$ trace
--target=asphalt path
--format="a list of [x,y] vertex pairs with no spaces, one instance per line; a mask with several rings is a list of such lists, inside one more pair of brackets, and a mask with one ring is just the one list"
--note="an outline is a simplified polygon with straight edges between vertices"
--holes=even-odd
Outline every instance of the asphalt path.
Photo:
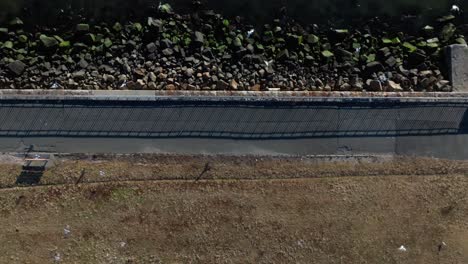
[[194,100],[181,98],[158,100],[90,100],[85,99],[53,100],[9,99],[0,100],[0,151],[18,150],[33,145],[43,150],[66,152],[174,152],[197,153],[278,154],[304,155],[352,153],[377,153],[426,155],[458,158],[465,156],[465,151],[458,152],[446,149],[452,145],[464,143],[468,129],[466,113],[468,104],[427,101],[413,103],[396,101],[382,102],[357,100],[351,101],[297,101],[251,100]]

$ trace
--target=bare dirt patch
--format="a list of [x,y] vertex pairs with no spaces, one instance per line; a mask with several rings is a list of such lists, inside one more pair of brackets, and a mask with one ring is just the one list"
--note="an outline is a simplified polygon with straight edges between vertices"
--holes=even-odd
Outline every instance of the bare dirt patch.
[[[311,160],[262,158],[258,161],[240,157],[225,159],[210,157],[185,157],[175,161],[172,157],[162,158],[108,159],[95,157],[92,161],[63,159],[64,164],[51,169],[44,178],[52,183],[67,173],[79,172],[82,168],[99,171],[105,169],[115,177],[125,172],[135,176],[144,172],[168,177],[155,176],[149,181],[132,181],[54,185],[22,188],[8,188],[0,190],[0,242],[1,246],[0,263],[53,263],[55,256],[63,263],[425,263],[468,263],[468,179],[465,175],[466,163],[431,160],[396,160],[372,163],[358,162],[317,163]],[[215,171],[207,172],[207,178],[195,182],[192,177],[202,170],[208,160]],[[270,175],[273,169],[281,171],[276,176]],[[407,252],[397,250],[403,245]],[[167,175],[182,175],[172,179]],[[400,173],[414,172],[411,176]],[[157,159],[160,167],[154,165]]]

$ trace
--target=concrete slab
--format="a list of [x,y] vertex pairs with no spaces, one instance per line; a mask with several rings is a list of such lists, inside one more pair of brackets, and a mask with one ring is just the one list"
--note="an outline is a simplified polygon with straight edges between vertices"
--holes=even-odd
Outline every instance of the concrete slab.
[[455,91],[468,91],[468,46],[465,44],[454,44],[456,45],[451,45],[446,48],[448,69],[449,71],[449,78]]

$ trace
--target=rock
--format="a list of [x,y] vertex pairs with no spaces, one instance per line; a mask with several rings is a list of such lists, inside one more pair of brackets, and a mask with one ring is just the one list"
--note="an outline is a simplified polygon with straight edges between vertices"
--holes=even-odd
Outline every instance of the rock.
[[194,34],[194,42],[195,42],[199,44],[203,44],[204,42],[204,34],[198,31],[195,31]]
[[338,57],[345,61],[351,61],[353,58],[353,53],[350,52],[344,49],[340,48],[338,49],[337,50]]
[[135,68],[137,69],[134,69],[133,73],[134,71],[134,73],[137,77],[138,78],[144,78],[146,75],[146,71],[144,69],[140,68]]
[[356,90],[362,90],[364,87],[364,85],[361,78],[360,79],[358,75],[355,75],[351,77],[350,82],[349,82],[353,89],[354,88]]
[[122,74],[118,76],[118,81],[121,83],[125,83],[128,79],[126,75],[124,74]]
[[40,38],[41,44],[42,42],[43,47],[48,48],[50,48],[57,47],[59,43],[58,42],[55,38],[46,36],[47,35],[41,35]]
[[417,76],[418,74],[418,70],[416,69],[412,69],[410,70],[409,71],[409,75],[413,77],[413,76]]
[[161,47],[164,48],[172,48],[173,46],[173,42],[171,40],[167,39],[164,39],[160,41]]
[[8,64],[7,66],[9,70],[18,76],[22,75],[26,67],[26,63],[25,65],[22,61],[17,60]]
[[176,90],[176,86],[173,84],[168,84],[167,86],[166,84],[165,90],[167,90],[171,91]]
[[431,77],[433,74],[434,73],[430,70],[427,70],[419,72],[418,76],[424,78],[428,77]]
[[288,59],[290,56],[288,49],[283,49],[285,50],[280,51],[277,56],[277,59],[280,60]]
[[112,26],[114,27],[112,27],[114,31],[118,32],[122,31],[123,27],[119,22],[117,22]]
[[340,86],[340,90],[343,91],[347,91],[351,90],[352,86],[348,83],[344,83]]
[[403,75],[405,76],[409,76],[409,72],[410,74],[409,70],[407,70],[402,66],[404,65],[400,65],[398,68],[399,72]]
[[264,69],[260,69],[258,72],[260,77],[264,77],[266,72]]
[[188,56],[184,58],[185,62],[189,62],[194,63],[196,59],[194,59],[196,58],[192,56]]
[[166,56],[170,56],[174,54],[174,50],[170,48],[167,48],[163,50],[162,53]]
[[384,62],[390,67],[394,67],[396,65],[397,61],[395,57],[391,56]]
[[335,87],[338,88],[343,84],[343,76],[339,76],[339,77],[335,84]]
[[81,80],[85,79],[86,75],[86,72],[83,70],[79,70],[81,71],[77,71],[72,74],[73,79],[77,80]]
[[146,48],[149,53],[154,53],[157,49],[157,47],[155,43],[151,42],[152,43],[147,44]]
[[370,91],[383,91],[383,88],[381,82],[377,80],[372,80],[370,79],[366,81],[367,89]]
[[129,81],[124,84],[126,85],[121,85],[120,89],[125,90],[138,90],[139,88],[138,84],[136,82],[132,81]]
[[418,50],[418,51],[410,53],[410,54],[408,57],[408,63],[413,66],[415,66],[419,65],[425,61],[426,61],[427,55],[422,51]]
[[364,87],[363,83],[358,81],[357,83],[356,81],[356,83],[352,85],[352,89],[353,88],[357,90],[362,90]]
[[388,47],[384,47],[384,48],[379,49],[379,55],[382,57],[386,58],[390,56],[391,56],[391,52],[389,48]]
[[163,22],[159,19],[155,19],[151,17],[149,17],[148,20],[148,26],[152,27],[158,30],[158,31],[162,28]]
[[102,72],[114,74],[116,71],[117,70],[112,67],[108,65],[104,64],[99,66],[99,70]]
[[204,72],[203,71],[202,76],[204,79],[209,79],[211,75],[210,76],[210,72]]
[[146,85],[146,82],[144,80],[140,79],[139,78],[136,82],[137,86],[136,84],[136,89],[142,90],[140,89],[145,89]]
[[228,90],[230,89],[230,85],[226,82],[221,80],[216,84],[216,90]]
[[164,81],[167,79],[167,74],[161,72],[158,76],[158,79]]
[[121,67],[122,67],[122,71],[126,73],[131,73],[131,69],[130,64],[129,66],[126,62],[124,63],[123,63]]
[[371,62],[366,65],[366,72],[369,74],[380,72],[384,70],[384,69],[383,65],[379,62],[377,61],[373,61],[375,62]]
[[253,45],[249,43],[247,46],[247,48],[246,48],[249,52],[249,53],[253,54],[255,50]]
[[106,48],[110,48],[113,44],[113,43],[109,38],[105,38],[107,39],[104,39],[104,43],[103,43]]
[[185,76],[188,77],[192,77],[194,74],[194,70],[191,68],[187,68],[185,72]]
[[450,40],[452,38],[456,31],[456,28],[454,24],[450,23],[447,23],[442,29],[440,34],[439,35],[440,39],[444,42],[446,42]]
[[148,79],[152,82],[156,82],[157,81],[157,77],[154,72],[150,72],[148,75]]
[[147,86],[149,88],[147,89],[153,90],[157,90],[158,88],[155,82],[149,82]]
[[72,79],[68,79],[67,84],[68,88],[73,89],[77,87],[79,85]]
[[79,32],[87,32],[91,29],[90,28],[89,24],[79,24],[76,26],[76,30]]
[[242,40],[238,37],[234,38],[234,39],[232,43],[235,47],[239,48],[242,47]]
[[82,69],[86,69],[89,65],[87,61],[86,60],[82,58],[79,62],[78,64]]
[[446,80],[441,80],[439,81],[435,84],[435,86],[437,91],[443,91],[444,89],[449,88],[449,91],[451,87],[450,86],[450,82]]
[[10,21],[9,24],[11,26],[20,26],[24,25],[24,23],[20,18],[16,17]]
[[261,91],[261,85],[260,84],[256,84],[251,87],[250,88],[251,91]]
[[424,89],[428,90],[432,90],[432,86],[435,85],[438,80],[437,78],[433,77],[427,77],[429,78],[424,78],[420,83],[421,87]]
[[232,79],[230,83],[230,88],[234,90],[237,90],[239,85],[236,80]]
[[115,77],[113,75],[105,74],[103,76],[103,80],[107,83],[113,83],[115,81]]
[[401,91],[403,90],[400,85],[401,84],[398,84],[393,81],[389,80],[388,83],[388,88],[392,91]]
[[324,87],[324,86],[323,82],[319,79],[317,78],[315,81],[316,86],[320,88]]

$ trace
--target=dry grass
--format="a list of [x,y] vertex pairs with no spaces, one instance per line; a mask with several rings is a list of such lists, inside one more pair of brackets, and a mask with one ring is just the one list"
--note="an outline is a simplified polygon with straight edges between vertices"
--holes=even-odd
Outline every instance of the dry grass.
[[[203,180],[198,182],[169,180],[141,182],[98,183],[27,188],[13,188],[0,190],[0,263],[53,263],[53,254],[60,253],[61,263],[422,263],[468,263],[468,178],[464,176],[405,176],[383,177],[355,176],[366,167],[370,176],[376,174],[385,163],[354,165],[325,164],[322,171],[318,170],[319,165],[309,161],[265,161],[265,163],[238,164],[238,174],[231,165],[237,162],[225,162],[227,174],[218,174],[225,178],[230,175],[251,180]],[[84,161],[63,161],[70,165],[53,168],[44,178],[62,177],[68,171],[73,172],[85,167],[91,171],[105,169],[117,177],[119,170],[112,171],[104,159],[91,164]],[[452,172],[463,175],[464,163],[433,161],[431,167],[445,173]],[[204,160],[195,161],[198,167],[191,167],[190,160],[173,164],[174,173],[164,175],[189,175],[192,171],[183,171],[182,166],[199,172]],[[393,174],[404,169],[416,172],[430,171],[427,167],[420,168],[421,163],[416,163],[382,168]],[[134,165],[136,176],[145,165],[162,176],[164,169],[157,170],[153,160],[148,160]],[[269,179],[268,169],[285,170],[277,178],[301,176],[301,179]],[[133,171],[126,162],[117,160],[115,167]],[[257,168],[261,179],[253,180],[252,172],[247,173],[248,168]],[[68,236],[64,236],[64,229],[68,224],[72,233]],[[396,249],[404,244],[409,251],[403,253]],[[448,245],[440,251],[438,247],[443,241]],[[337,177],[307,178],[306,175]],[[216,170],[210,177],[217,178]],[[284,173],[291,170],[295,173]]]
[[[194,180],[198,178],[208,163],[211,170],[202,175],[202,179],[290,179],[307,178],[334,177],[367,176],[423,175],[461,175],[468,171],[468,162],[418,158],[401,158],[377,160],[370,159],[360,160],[338,160],[326,161],[309,158],[283,158],[247,156],[240,157],[234,156],[186,156],[152,155],[139,155],[87,157],[74,156],[58,157],[54,162],[55,166],[48,168],[41,180],[41,184],[45,185],[54,184],[75,184],[84,171],[84,175],[81,182],[85,183],[104,182],[150,180]],[[21,163],[0,162],[0,187],[14,187],[17,178],[21,171]]]

